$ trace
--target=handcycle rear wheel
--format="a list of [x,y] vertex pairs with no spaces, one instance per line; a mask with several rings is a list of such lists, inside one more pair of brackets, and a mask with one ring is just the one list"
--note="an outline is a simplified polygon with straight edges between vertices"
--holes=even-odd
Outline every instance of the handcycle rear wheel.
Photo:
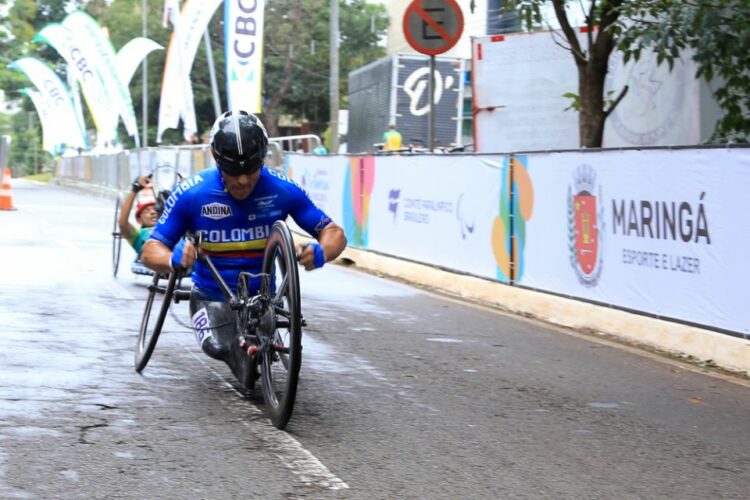
[[135,351],[135,370],[140,373],[147,365],[153,352],[164,324],[177,283],[177,273],[169,273],[166,286],[159,284],[163,277],[158,273],[154,273],[152,283],[148,286],[149,293],[146,302]]
[[291,233],[285,223],[279,221],[274,224],[267,240],[263,264],[263,273],[272,276],[272,307],[276,318],[273,331],[260,332],[266,337],[268,349],[261,349],[261,380],[266,410],[274,426],[282,430],[290,419],[295,401],[302,353],[301,312],[298,267]]
[[122,197],[118,194],[116,201],[114,217],[114,223],[112,232],[113,240],[112,254],[113,276],[116,277],[118,272],[121,251],[122,239],[122,235],[119,228],[119,218],[122,207]]

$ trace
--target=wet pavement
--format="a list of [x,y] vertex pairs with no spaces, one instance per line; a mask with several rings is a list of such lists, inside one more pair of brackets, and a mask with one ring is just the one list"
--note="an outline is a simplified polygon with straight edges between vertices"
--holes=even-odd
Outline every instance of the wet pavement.
[[535,324],[435,296],[407,286],[332,265],[313,273],[301,272],[306,328],[298,402],[286,433],[272,428],[263,414],[261,395],[239,393],[226,366],[202,355],[187,327],[187,304],[175,306],[153,358],[142,376],[133,371],[133,349],[149,279],[129,273],[132,252],[124,246],[119,278],[111,277],[111,235],[115,202],[59,188],[13,180],[15,211],[0,214],[0,498],[750,498],[750,387],[599,341],[575,337]]

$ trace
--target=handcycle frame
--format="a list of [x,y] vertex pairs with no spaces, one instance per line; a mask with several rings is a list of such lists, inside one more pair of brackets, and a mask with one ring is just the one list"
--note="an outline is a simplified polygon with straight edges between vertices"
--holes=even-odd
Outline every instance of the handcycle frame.
[[[199,249],[199,258],[206,264],[221,290],[230,309],[236,313],[237,336],[238,347],[250,358],[250,387],[255,383],[260,365],[260,377],[266,412],[275,427],[284,429],[291,417],[296,397],[302,350],[302,327],[305,323],[301,313],[298,268],[291,232],[283,221],[276,221],[271,230],[266,244],[261,274],[239,273],[236,295],[232,291],[215,266],[210,256],[201,251],[200,241],[196,242]],[[162,276],[156,273],[148,288],[149,294],[144,311],[135,352],[135,370],[141,372],[149,361],[159,337],[172,299],[176,302],[190,298],[190,291],[176,289],[181,273],[171,272],[166,286],[158,285]],[[148,326],[156,293],[163,293],[164,297],[156,322]],[[260,290],[256,295],[249,295],[251,279],[260,279]],[[279,284],[275,287],[273,280],[280,276]]]

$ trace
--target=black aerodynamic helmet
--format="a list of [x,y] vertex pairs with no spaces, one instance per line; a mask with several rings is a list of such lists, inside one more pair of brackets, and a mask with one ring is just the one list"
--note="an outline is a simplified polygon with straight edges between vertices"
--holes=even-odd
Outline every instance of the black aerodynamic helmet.
[[268,141],[267,133],[261,121],[254,115],[243,111],[236,110],[225,112],[215,121],[212,127],[210,144],[213,157],[219,168],[227,174],[234,175],[252,174],[261,168],[267,153]]

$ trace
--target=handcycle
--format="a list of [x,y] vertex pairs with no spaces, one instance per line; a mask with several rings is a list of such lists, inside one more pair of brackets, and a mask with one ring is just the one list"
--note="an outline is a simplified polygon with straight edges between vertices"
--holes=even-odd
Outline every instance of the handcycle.
[[[163,164],[158,166],[147,176],[150,181],[150,186],[154,193],[156,200],[156,205],[157,213],[161,214],[172,189],[183,179],[181,175],[171,164]],[[118,193],[115,204],[114,220],[112,234],[113,239],[112,248],[112,262],[113,276],[117,277],[119,268],[123,236],[120,230],[119,223],[119,219],[123,203],[125,197],[122,193]],[[147,268],[146,268],[137,257],[131,266],[131,271],[137,275],[142,275],[151,276],[153,273]]]
[[[296,396],[302,353],[302,327],[306,325],[301,313],[299,278],[296,254],[291,233],[284,221],[277,221],[273,225],[266,243],[261,274],[239,273],[236,295],[222,278],[210,257],[200,251],[200,240],[196,242],[199,250],[199,258],[206,264],[236,316],[237,341],[250,358],[251,388],[260,377],[266,412],[274,426],[280,429],[285,428],[292,414]],[[165,277],[156,272],[150,285],[135,351],[135,370],[140,373],[148,364],[163,328],[170,305],[190,298],[190,292],[178,289],[180,273],[172,272],[166,278],[166,285],[160,283]],[[250,280],[261,280],[258,294],[250,295]]]

